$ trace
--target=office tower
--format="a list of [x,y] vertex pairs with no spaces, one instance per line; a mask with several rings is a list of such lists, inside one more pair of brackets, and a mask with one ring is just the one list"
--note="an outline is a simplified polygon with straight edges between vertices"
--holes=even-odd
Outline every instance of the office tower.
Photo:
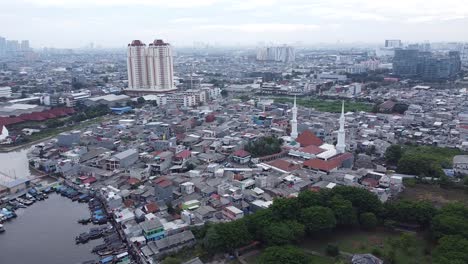
[[28,51],[30,50],[29,41],[30,40],[22,40],[20,46],[21,51]]
[[400,48],[402,46],[401,41],[402,40],[385,40],[385,47],[390,48]]
[[6,39],[2,37],[0,37],[0,56],[4,55],[6,52]]
[[394,73],[403,77],[412,77],[419,78],[426,81],[432,81],[445,80],[453,78],[461,71],[461,64],[460,53],[456,51],[452,51],[447,54],[436,54],[429,52],[424,52],[412,49],[397,49],[395,52],[395,56],[393,62],[393,71]]
[[393,72],[398,75],[405,76],[413,76],[417,75],[418,65],[419,51],[414,49],[396,49],[395,54],[393,60]]
[[170,44],[166,43],[162,40],[155,40],[147,46],[139,40],[135,40],[130,44],[128,45],[127,54],[128,84],[128,91],[141,91],[149,93],[165,92],[166,91],[175,90],[173,74],[173,61],[172,50]]

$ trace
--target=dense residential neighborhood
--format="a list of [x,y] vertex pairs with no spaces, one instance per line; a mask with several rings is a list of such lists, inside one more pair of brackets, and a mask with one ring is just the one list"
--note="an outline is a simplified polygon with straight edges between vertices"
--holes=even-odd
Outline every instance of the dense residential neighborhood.
[[[310,258],[319,258],[334,263],[408,263],[401,259],[412,259],[424,263],[465,263],[466,255],[451,262],[450,248],[456,246],[466,249],[466,197],[468,162],[468,83],[466,73],[455,67],[458,75],[435,82],[422,82],[433,79],[391,72],[392,58],[369,50],[355,51],[306,49],[295,52],[292,47],[272,47],[261,49],[256,56],[250,50],[217,52],[191,52],[182,50],[172,59],[170,44],[158,39],[147,45],[137,39],[128,44],[127,62],[122,51],[101,51],[47,50],[33,54],[35,58],[3,57],[0,72],[0,86],[5,93],[0,104],[0,149],[5,152],[28,148],[28,165],[35,176],[19,177],[12,171],[0,171],[0,196],[11,206],[26,203],[33,188],[41,193],[50,188],[72,200],[88,202],[93,213],[88,222],[99,224],[110,223],[114,233],[99,231],[104,240],[119,240],[118,249],[97,248],[95,252],[104,252],[101,261],[112,256],[112,263],[254,263],[317,263]],[[403,198],[419,185],[461,193],[460,203],[425,201]],[[148,68],[158,55],[158,49],[165,59],[160,75],[147,74],[144,85],[138,82],[140,67],[133,67],[137,62]],[[326,238],[339,235],[367,235],[352,239],[360,248],[340,244]],[[76,243],[88,243],[89,235],[79,235]],[[124,252],[132,257],[126,262],[118,258]],[[375,246],[363,243],[374,238]],[[143,63],[140,51],[147,54]],[[453,224],[444,217],[454,217]],[[451,53],[451,64],[457,54]],[[425,235],[431,233],[430,241]]]

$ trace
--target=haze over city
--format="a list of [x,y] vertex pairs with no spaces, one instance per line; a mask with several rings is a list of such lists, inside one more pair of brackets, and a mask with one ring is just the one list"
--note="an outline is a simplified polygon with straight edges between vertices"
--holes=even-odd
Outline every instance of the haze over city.
[[14,1],[1,1],[0,22],[3,26],[1,34],[11,39],[30,39],[34,47],[80,48],[92,42],[103,47],[123,47],[132,39],[152,40],[157,37],[165,39],[176,46],[190,46],[195,42],[202,42],[214,45],[256,45],[260,42],[267,43],[299,43],[303,44],[326,43],[381,43],[381,39],[392,38],[404,39],[408,42],[439,41],[468,41],[468,7],[463,0],[432,1],[416,0],[405,1],[339,0],[319,0],[315,1],[297,0],[288,1],[270,0],[253,0],[249,1],[233,0],[175,0],[169,1],[153,0],[136,0],[132,1],[114,0],[18,0]]

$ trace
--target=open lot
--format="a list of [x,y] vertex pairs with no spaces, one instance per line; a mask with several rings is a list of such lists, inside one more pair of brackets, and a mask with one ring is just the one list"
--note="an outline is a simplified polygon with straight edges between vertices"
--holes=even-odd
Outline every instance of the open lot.
[[439,207],[447,203],[456,201],[466,203],[464,204],[468,205],[468,194],[465,190],[452,188],[442,188],[436,185],[424,184],[417,184],[413,187],[405,187],[405,189],[399,196],[400,199],[419,200],[426,200],[432,202],[434,205]]
[[327,244],[337,244],[341,252],[345,252],[353,254],[360,253],[372,253],[372,251],[376,249],[384,254],[394,250],[395,254],[396,263],[403,264],[411,264],[430,263],[430,256],[426,256],[424,253],[424,248],[426,247],[426,243],[422,236],[417,234],[414,236],[415,240],[411,247],[405,249],[398,247],[400,236],[402,234],[378,230],[370,232],[358,230],[352,230],[348,231],[341,231],[330,235],[317,238],[309,238],[299,245],[305,249],[319,252],[325,254]]

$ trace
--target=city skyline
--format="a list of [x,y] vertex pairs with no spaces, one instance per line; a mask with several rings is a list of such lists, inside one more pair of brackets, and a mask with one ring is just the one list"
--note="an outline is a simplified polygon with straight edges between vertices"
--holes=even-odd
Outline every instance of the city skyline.
[[245,45],[256,45],[260,42],[278,44],[300,42],[305,44],[326,43],[381,43],[385,39],[401,39],[405,42],[467,41],[468,8],[460,0],[436,1],[426,1],[416,0],[405,2],[398,0],[390,3],[365,0],[339,1],[313,1],[297,0],[289,1],[286,5],[276,0],[256,0],[247,2],[231,0],[210,0],[190,1],[186,0],[162,1],[138,0],[134,1],[44,0],[20,0],[1,4],[0,24],[14,24],[16,27],[4,27],[0,35],[9,39],[30,39],[32,47],[80,48],[92,42],[107,48],[124,47],[129,39],[137,39],[148,40],[161,37],[176,46],[192,46],[195,41],[226,46]]

